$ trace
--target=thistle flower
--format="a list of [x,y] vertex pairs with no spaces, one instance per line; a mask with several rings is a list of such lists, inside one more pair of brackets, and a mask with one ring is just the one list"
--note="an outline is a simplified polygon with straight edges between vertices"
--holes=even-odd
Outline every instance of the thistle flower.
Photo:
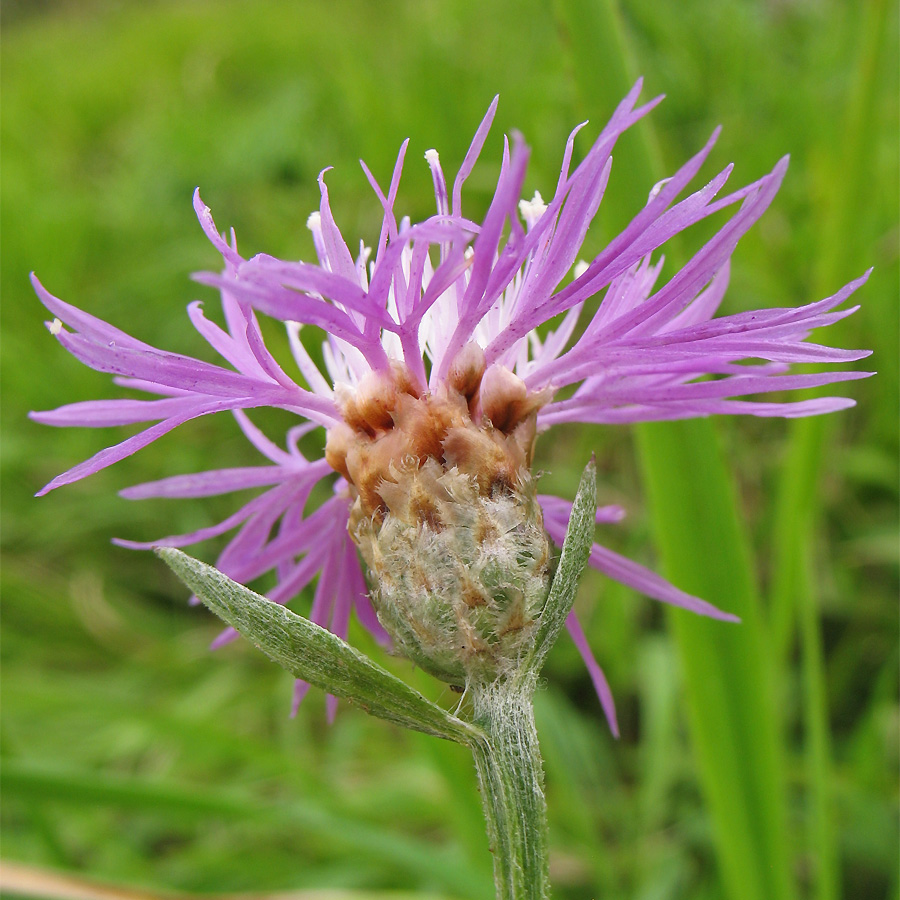
[[[434,149],[425,154],[434,183],[436,214],[420,223],[397,219],[395,208],[407,142],[401,148],[387,193],[362,165],[384,212],[374,252],[363,244],[354,258],[334,220],[323,171],[320,208],[308,218],[319,263],[283,261],[263,254],[245,260],[217,228],[197,193],[193,202],[202,226],[224,260],[224,271],[195,276],[220,290],[225,329],[205,318],[200,302],[188,306],[189,320],[231,368],[157,350],[52,296],[35,280],[36,293],[56,318],[48,327],[64,347],[90,367],[114,374],[116,383],[156,398],[81,402],[32,416],[49,425],[109,426],[156,422],[50,481],[41,494],[117,462],[190,419],[229,409],[268,465],[177,476],[126,489],[122,496],[195,498],[254,488],[267,489],[215,527],[127,547],[186,546],[237,529],[216,566],[240,583],[274,572],[273,602],[288,603],[319,574],[309,618],[344,637],[352,609],[372,633],[454,687],[501,676],[527,645],[546,593],[551,541],[562,543],[570,506],[564,499],[537,494],[531,467],[536,436],[560,421],[615,424],[729,413],[789,417],[826,413],[854,405],[845,397],[770,403],[744,397],[863,378],[862,372],[790,373],[791,363],[852,363],[868,353],[833,349],[806,341],[810,330],[836,322],[857,308],[836,310],[866,279],[865,275],[823,300],[795,308],[767,309],[714,318],[727,287],[730,257],[738,241],[772,202],[787,168],[784,158],[765,177],[721,197],[732,166],[683,199],[677,199],[697,174],[719,134],[654,190],[626,228],[589,262],[578,262],[582,243],[605,193],[616,139],[662,99],[636,107],[640,81],[620,104],[579,165],[570,170],[577,127],[567,140],[557,185],[550,199],[520,200],[529,152],[519,134],[505,142],[499,180],[482,222],[463,216],[460,196],[491,126],[498,100],[494,99],[450,188]],[[725,621],[735,617],[681,591],[650,571],[595,543],[590,560],[600,572],[658,600]],[[732,212],[723,226],[661,287],[661,247],[671,236],[724,209]],[[258,312],[285,322],[297,373],[290,377],[266,349],[256,316]],[[298,416],[282,448],[255,427],[245,410],[275,406]],[[567,621],[615,733],[615,714],[609,688],[574,615]],[[298,450],[299,437],[320,426],[327,432],[324,459],[309,460]],[[326,333],[318,366],[300,334],[311,325]],[[307,508],[314,485],[333,477],[333,497],[315,509]],[[597,512],[598,525],[611,525],[625,514],[616,506]],[[597,312],[580,321],[585,302],[599,296]],[[295,709],[307,687],[298,682]],[[368,593],[360,556],[370,577]]]

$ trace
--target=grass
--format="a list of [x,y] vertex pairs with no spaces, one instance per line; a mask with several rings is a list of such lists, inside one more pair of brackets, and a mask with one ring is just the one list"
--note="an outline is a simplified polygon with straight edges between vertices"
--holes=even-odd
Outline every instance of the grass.
[[[234,224],[243,249],[297,257],[312,252],[304,218],[317,204],[316,173],[331,164],[330,194],[345,234],[374,237],[378,213],[355,159],[361,156],[384,179],[402,139],[412,137],[401,196],[412,217],[428,214],[429,174],[420,154],[434,145],[452,170],[494,92],[502,94],[498,121],[466,197],[470,209],[485,209],[504,131],[519,127],[533,148],[526,190],[552,188],[565,135],[583,117],[600,126],[634,73],[645,74],[648,94],[668,93],[647,129],[623,140],[590,251],[617,232],[656,180],[697,149],[717,122],[725,127],[708,172],[734,159],[741,182],[757,178],[789,150],[792,168],[774,206],[736,251],[728,309],[816,300],[874,264],[859,313],[829,331],[828,343],[875,348],[878,378],[852,385],[856,409],[814,424],[731,419],[667,429],[565,428],[538,450],[548,489],[571,494],[590,451],[597,451],[602,502],[623,502],[630,518],[600,539],[750,618],[740,628],[665,616],[649,601],[596,576],[582,586],[577,605],[616,695],[624,737],[612,741],[574,649],[563,641],[550,657],[536,715],[547,767],[554,891],[560,898],[897,898],[897,294],[897,20],[889,4],[651,3],[526,2],[246,3],[194,3],[7,5],[3,44],[2,292],[3,662],[3,855],[8,859],[156,890],[212,892],[314,888],[409,891],[462,898],[490,897],[490,862],[470,758],[463,749],[394,729],[345,707],[328,728],[322,698],[311,694],[295,720],[288,719],[290,679],[244,645],[206,653],[217,625],[184,602],[184,593],[154,557],[109,546],[112,535],[141,539],[198,528],[230,512],[229,501],[131,504],[115,496],[127,484],[220,464],[255,464],[228,418],[194,424],[105,473],[37,501],[31,495],[48,479],[113,440],[113,435],[43,428],[26,420],[26,411],[114,393],[106,378],[81,367],[48,339],[25,275],[34,268],[50,290],[158,346],[202,354],[182,310],[200,292],[187,275],[216,263],[188,205],[197,183],[222,226]],[[442,704],[454,698],[400,661],[386,661],[393,671]],[[677,260],[701,242],[698,233],[668,251]],[[380,660],[361,628],[351,637]]]

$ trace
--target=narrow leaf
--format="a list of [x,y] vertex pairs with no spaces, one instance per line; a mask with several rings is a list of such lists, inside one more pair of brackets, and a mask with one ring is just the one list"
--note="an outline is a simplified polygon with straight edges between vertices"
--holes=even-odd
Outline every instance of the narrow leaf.
[[748,552],[732,484],[711,422],[699,421],[645,425],[638,429],[638,442],[653,514],[657,542],[672,582],[740,616],[743,624],[734,626],[674,611],[668,617],[680,650],[690,724],[702,782],[714,820],[721,870],[728,896],[734,900],[773,900],[793,897],[784,798],[784,775],[773,686],[775,667],[756,596]]
[[156,552],[185,584],[215,613],[291,674],[358,706],[368,713],[399,725],[467,745],[480,736],[479,729],[453,716],[379,666],[336,635],[233,581],[217,570],[175,549],[159,548]]
[[596,499],[596,464],[593,456],[585,469],[572,507],[570,519],[559,562],[537,629],[533,646],[520,667],[520,679],[539,671],[546,655],[557,639],[572,608],[580,579],[589,557],[595,531]]

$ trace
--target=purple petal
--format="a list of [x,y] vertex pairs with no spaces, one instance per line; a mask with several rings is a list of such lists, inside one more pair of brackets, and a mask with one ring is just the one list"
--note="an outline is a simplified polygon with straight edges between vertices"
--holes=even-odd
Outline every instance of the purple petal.
[[324,176],[328,168],[319,173],[318,180],[321,196],[320,211],[322,230],[322,235],[326,250],[330,270],[338,276],[351,282],[356,282],[356,269],[352,256],[334,219],[330,207],[327,187],[325,183]]
[[41,489],[35,496],[42,496],[59,487],[72,483],[95,473],[136,452],[155,440],[187,421],[191,419],[230,408],[236,401],[218,401],[213,403],[198,403],[187,412],[170,418],[147,429],[113,446],[100,451],[89,459],[59,475]]
[[655,325],[662,325],[687,306],[688,302],[705,286],[728,259],[741,236],[754,224],[770,205],[783,179],[787,166],[786,158],[781,160],[762,183],[757,193],[745,201],[740,209],[724,227],[659,291],[633,312],[625,315],[602,331],[605,340],[612,340],[634,330],[640,329],[640,333],[651,331]]
[[32,284],[39,298],[48,310],[64,322],[88,338],[99,342],[137,350],[153,351],[153,348],[133,338],[124,332],[93,316],[57,298],[49,293],[32,272],[31,277]]
[[664,579],[642,566],[605,548],[598,544],[594,544],[589,561],[592,566],[612,578],[652,598],[689,611],[694,613],[729,622],[740,622],[739,617],[720,610],[708,602],[679,590]]
[[170,536],[152,541],[140,542],[114,538],[112,543],[129,549],[146,550],[158,547],[182,547],[189,546],[226,533],[252,517],[260,514],[274,504],[284,505],[281,499],[284,493],[283,486],[279,486],[253,499],[220,523],[186,534]]
[[296,717],[300,706],[310,687],[309,683],[300,679],[295,679],[294,686],[291,713],[291,718]]
[[[133,500],[155,497],[178,498],[194,498],[219,495],[236,491],[280,483],[293,475],[300,475],[280,466],[264,466],[215,470],[166,478],[158,481],[144,483],[120,491],[120,496]],[[316,481],[328,474],[331,470],[323,460],[323,466],[316,470]]]
[[360,160],[360,164],[372,188],[382,205],[384,215],[375,257],[377,261],[383,253],[389,238],[393,241],[397,236],[397,224],[393,208],[399,186],[404,161],[409,142],[408,137],[402,144],[393,170],[391,184],[386,198],[377,181],[364,162]]
[[[567,526],[571,513],[572,503],[562,498],[552,495],[539,494],[537,497],[539,504],[546,515],[565,522]],[[620,506],[614,505],[598,507],[595,517],[596,524],[613,524],[622,521],[626,515],[626,511]]]
[[[374,365],[385,356],[381,345],[366,338],[348,315],[325,301],[284,287],[279,283],[272,284],[248,279],[237,280],[213,273],[198,273],[193,276],[194,280],[234,294],[258,310],[283,321],[294,321],[314,325],[360,349]],[[335,277],[321,271],[319,277],[309,278],[309,282],[331,281]],[[333,298],[341,302],[348,296],[339,292],[340,296]],[[360,289],[356,287],[354,297],[360,293]]]
[[614,701],[610,687],[602,670],[595,658],[578,619],[573,610],[566,619],[566,626],[587,668],[611,731],[615,738],[620,738]]
[[289,465],[292,460],[291,454],[283,450],[266,436],[260,429],[255,426],[243,410],[238,409],[232,412],[239,426],[244,434],[257,450],[277,465]]
[[[493,262],[506,220],[516,221],[515,212],[526,170],[529,151],[517,135],[509,165],[502,169],[498,185],[480,232],[476,239],[469,281],[459,309],[459,321],[445,348],[438,370],[438,379],[444,379],[455,356],[470,338],[475,327],[493,301],[490,294],[486,295],[486,289],[494,271]],[[511,266],[510,278],[514,270]]]
[[[648,252],[661,244],[667,237],[661,233],[657,242],[638,252],[633,251],[636,240],[657,218],[673,199],[694,176],[709,153],[719,133],[717,129],[704,148],[671,177],[632,222],[591,264],[585,273],[553,297],[553,305],[545,309],[531,304],[523,306],[506,329],[498,335],[486,350],[486,358],[492,362],[529,331],[558,312],[571,307],[595,294],[611,280],[629,268]],[[688,226],[691,222],[682,222],[679,231]]]
[[194,301],[188,307],[188,315],[195,328],[213,348],[237,370],[246,373],[249,368],[256,377],[264,374],[251,354],[247,351],[246,347],[239,344],[232,335],[224,331],[217,325],[206,318],[203,312],[203,307],[201,301]]
[[42,424],[60,427],[76,426],[91,427],[105,427],[134,424],[147,421],[156,421],[178,415],[195,407],[199,399],[194,396],[181,397],[154,401],[121,399],[100,401],[85,401],[68,404],[51,411],[29,412],[29,418]]
[[462,186],[476,163],[493,122],[499,100],[499,94],[493,99],[475,134],[454,182],[453,189],[452,210],[454,215],[459,215],[461,207],[461,196]]
[[239,284],[249,281],[271,288],[279,286],[285,289],[283,293],[287,314],[277,317],[305,321],[303,310],[318,310],[320,315],[336,312],[335,308],[307,294],[320,295],[340,303],[342,307],[360,313],[367,318],[378,322],[382,327],[391,328],[396,326],[382,307],[372,301],[368,293],[362,289],[356,280],[355,267],[353,280],[324,270],[311,264],[300,262],[285,262],[262,254],[244,263],[238,271]]
[[194,191],[193,202],[194,208],[201,226],[209,239],[227,262],[234,266],[238,266],[243,260],[232,247],[225,242],[215,225],[210,209],[204,204],[200,196],[199,187]]
[[232,627],[228,627],[221,632],[209,645],[209,649],[213,651],[217,650],[240,637],[240,633]]

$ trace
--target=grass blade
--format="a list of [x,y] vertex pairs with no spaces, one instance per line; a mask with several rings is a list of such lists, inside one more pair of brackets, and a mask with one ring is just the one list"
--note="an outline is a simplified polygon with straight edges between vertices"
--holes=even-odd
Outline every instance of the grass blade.
[[713,815],[722,874],[730,898],[773,900],[792,896],[783,777],[773,690],[773,659],[766,640],[733,491],[711,423],[701,420],[639,428],[638,442],[653,511],[656,539],[664,560],[666,573],[677,585],[741,616],[742,625],[731,626],[673,611],[669,615],[680,651],[693,740],[698,756],[700,775]]
[[[742,617],[743,625],[735,628],[673,611],[669,613],[684,670],[685,691],[700,777],[712,814],[719,864],[728,895],[735,900],[777,900],[794,896],[786,829],[786,806],[777,721],[773,713],[772,662],[752,581],[745,537],[737,515],[734,494],[711,422],[700,420],[639,426],[637,431],[643,474],[649,491],[656,541],[664,560],[666,573],[678,586]],[[580,97],[623,96],[636,78],[629,61],[630,48],[618,4],[610,0],[598,4],[584,0],[558,0],[557,7],[568,45]],[[637,130],[640,146],[630,166],[643,183],[643,191],[664,176],[649,123]]]

